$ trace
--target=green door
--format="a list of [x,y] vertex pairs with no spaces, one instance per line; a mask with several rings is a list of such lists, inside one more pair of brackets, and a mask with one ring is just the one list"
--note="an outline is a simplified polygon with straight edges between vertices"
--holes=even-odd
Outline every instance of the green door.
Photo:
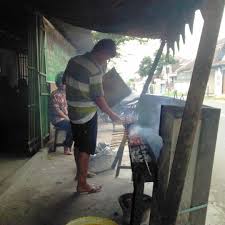
[[48,139],[49,135],[48,107],[49,93],[49,85],[46,81],[46,66],[44,50],[45,42],[45,33],[43,25],[43,20],[42,16],[38,15],[34,15],[30,18],[30,22],[28,34],[28,73],[29,101],[28,107],[29,111],[29,116],[28,148],[30,153],[36,152],[39,148],[44,146],[44,145]]

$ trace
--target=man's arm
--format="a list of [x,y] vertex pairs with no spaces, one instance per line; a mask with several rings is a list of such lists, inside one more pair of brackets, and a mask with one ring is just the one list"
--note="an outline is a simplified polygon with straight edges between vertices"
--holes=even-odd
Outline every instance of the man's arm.
[[101,97],[96,97],[95,102],[100,109],[109,116],[112,121],[115,122],[120,122],[121,120],[121,118],[115,113],[114,113],[108,105],[104,97],[105,96],[99,96]]
[[94,75],[90,74],[89,76],[90,90],[90,94],[92,99],[102,111],[108,115],[113,122],[119,122],[121,121],[120,117],[117,114],[113,112],[107,103],[105,99],[104,94],[102,82],[102,75]]

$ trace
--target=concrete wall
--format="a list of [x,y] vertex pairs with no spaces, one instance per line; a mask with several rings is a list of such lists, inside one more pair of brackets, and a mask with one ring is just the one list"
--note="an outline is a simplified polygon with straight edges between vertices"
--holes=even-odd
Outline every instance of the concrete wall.
[[209,79],[207,86],[206,95],[214,95],[215,93],[215,71],[216,70],[212,69],[210,74]]
[[[179,93],[187,94],[189,89],[191,78],[190,74],[189,73],[185,73],[183,76],[180,74],[178,74],[177,79],[174,83],[174,89]],[[218,69],[212,69],[210,75],[207,87],[206,94],[207,95],[218,95],[220,91],[221,87],[220,81],[217,81],[220,83],[216,83],[215,76],[217,73],[218,75]],[[217,78],[220,79],[220,78],[221,77]],[[219,74],[218,76],[220,76]]]
[[175,82],[174,85],[174,89],[177,90],[178,93],[181,93],[185,95],[187,94],[189,89],[190,83],[191,82]]
[[185,72],[181,72],[177,74],[177,80],[175,80],[174,85],[175,91],[176,89],[178,93],[187,94],[189,89],[191,79],[192,75],[192,71],[183,71]]
[[221,69],[219,67],[215,69],[215,95],[218,96],[222,95],[223,79],[223,77]]
[[[66,54],[71,56],[72,57],[76,55],[82,54],[86,52],[91,50],[94,44],[92,39],[92,35],[90,30],[85,29],[73,26],[56,19],[51,19],[49,20],[45,19],[45,26],[46,32],[50,34],[52,40],[50,41],[54,42],[54,40],[58,40],[58,43],[56,43],[60,49],[62,46],[62,49]],[[54,82],[50,82],[50,90],[51,92],[55,90],[57,88]],[[67,63],[66,61],[65,66],[66,68]]]

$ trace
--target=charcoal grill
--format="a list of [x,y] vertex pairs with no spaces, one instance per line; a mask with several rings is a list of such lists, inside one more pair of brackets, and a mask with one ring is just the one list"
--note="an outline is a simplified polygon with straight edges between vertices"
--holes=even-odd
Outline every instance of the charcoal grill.
[[[124,148],[127,142],[129,152],[132,172],[133,184],[134,188],[131,213],[131,225],[137,225],[141,223],[143,207],[143,203],[144,185],[145,182],[153,182],[155,187],[157,184],[157,161],[153,151],[146,141],[140,136],[138,137],[139,141],[138,143],[134,143],[132,139],[133,138],[130,134],[130,127],[135,123],[131,123],[126,120],[125,119],[124,130],[121,134],[120,130],[120,137],[122,140],[118,150],[116,158],[111,168],[115,168],[115,165],[118,163],[116,175],[117,177],[119,175],[119,171],[121,168],[124,169],[131,168],[126,166],[121,166],[121,164]],[[118,138],[118,134],[114,135]]]

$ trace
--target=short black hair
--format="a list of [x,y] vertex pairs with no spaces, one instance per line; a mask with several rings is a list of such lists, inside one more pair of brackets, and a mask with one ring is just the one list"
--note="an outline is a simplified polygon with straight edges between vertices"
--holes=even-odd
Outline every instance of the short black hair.
[[113,58],[116,54],[116,46],[115,42],[111,39],[103,39],[99,41],[95,44],[95,45],[92,50],[92,52],[98,52],[103,50],[107,51]]

